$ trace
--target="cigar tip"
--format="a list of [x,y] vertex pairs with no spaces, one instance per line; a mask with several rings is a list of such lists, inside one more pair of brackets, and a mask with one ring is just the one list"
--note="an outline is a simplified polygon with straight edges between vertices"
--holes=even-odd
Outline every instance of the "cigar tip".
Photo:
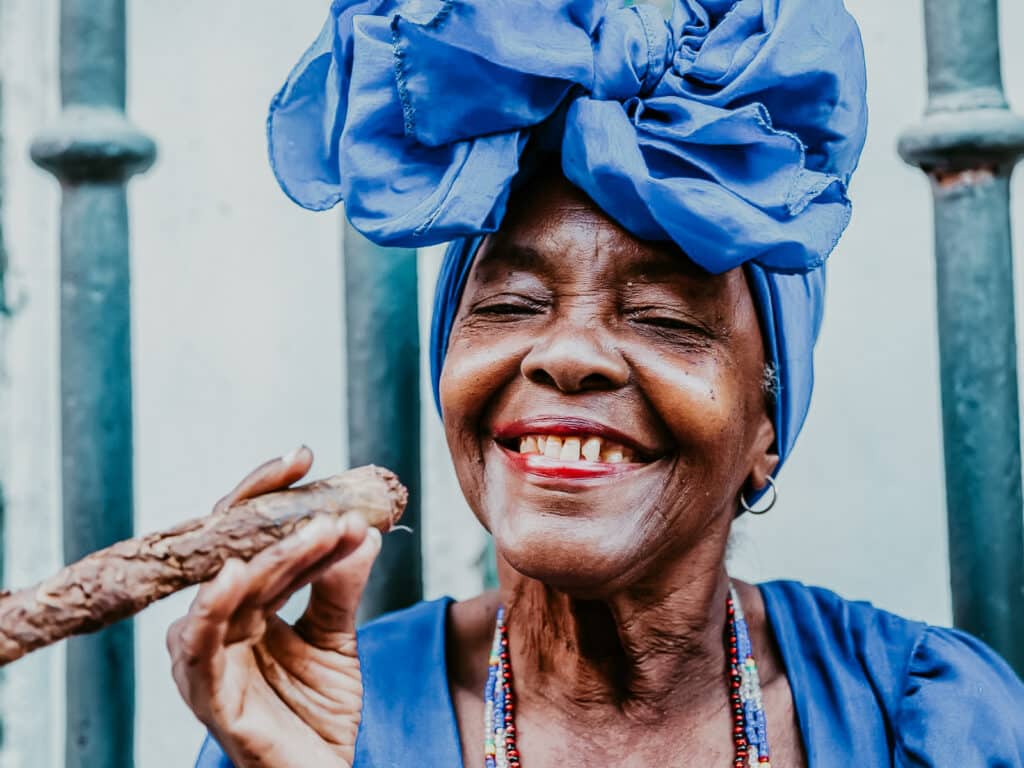
[[408,503],[408,490],[401,482],[395,473],[383,467],[373,466],[374,473],[388,486],[388,494],[392,502],[392,510],[390,524],[391,528],[398,523],[404,513]]

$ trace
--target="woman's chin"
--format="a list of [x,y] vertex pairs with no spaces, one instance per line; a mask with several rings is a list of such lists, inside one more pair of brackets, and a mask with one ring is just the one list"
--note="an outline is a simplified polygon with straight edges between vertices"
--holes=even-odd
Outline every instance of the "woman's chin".
[[632,541],[620,531],[610,535],[594,522],[539,516],[534,520],[507,520],[494,531],[498,557],[521,575],[582,598],[597,598],[623,587],[640,568],[643,546],[637,546],[640,536],[638,531]]

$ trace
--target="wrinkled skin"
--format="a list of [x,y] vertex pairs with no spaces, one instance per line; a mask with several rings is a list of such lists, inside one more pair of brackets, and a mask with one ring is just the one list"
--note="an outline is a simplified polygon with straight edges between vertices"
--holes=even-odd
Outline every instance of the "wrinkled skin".
[[[453,606],[449,615],[448,673],[466,767],[481,764],[484,681],[497,605],[508,607],[521,759],[530,768],[596,764],[634,768],[669,765],[731,766],[734,749],[725,678],[725,549],[741,493],[761,489],[778,463],[763,383],[765,359],[757,316],[743,270],[709,276],[669,245],[641,242],[626,233],[560,176],[540,176],[517,193],[501,231],[487,239],[464,292],[440,385],[444,426],[461,487],[476,516],[495,535],[501,590]],[[351,621],[378,546],[363,526],[300,543],[284,543],[203,587],[189,615],[173,627],[169,639],[179,687],[191,707],[222,743],[239,768],[308,765],[351,766],[362,691]],[[639,458],[610,476],[579,480],[533,475],[517,463],[514,427],[539,420],[583,420],[613,429],[633,442]],[[759,664],[776,765],[805,766],[791,693],[757,588],[738,583]],[[291,629],[273,615],[283,598],[312,579],[315,593],[303,622]],[[327,628],[326,635],[309,635],[309,626]],[[297,472],[278,468],[281,482]]]
[[[715,277],[694,266],[672,245],[641,242],[627,234],[561,177],[541,177],[518,193],[501,231],[487,240],[468,279],[440,383],[445,429],[463,492],[480,521],[493,533],[499,559],[500,593],[457,605],[451,615],[458,643],[449,658],[466,766],[478,762],[486,654],[498,603],[508,606],[521,755],[529,768],[565,765],[661,766],[667,755],[691,756],[686,765],[727,765],[733,749],[724,678],[725,548],[741,493],[763,488],[778,463],[764,385],[765,354],[755,307],[742,268]],[[581,483],[534,476],[509,459],[508,425],[544,423],[561,418],[597,422],[629,437],[645,457],[628,472]],[[756,588],[738,585],[753,630],[771,722],[774,756],[778,764],[801,765],[804,761],[790,693]]]
[[[679,558],[734,515],[744,486],[763,487],[778,458],[771,452],[774,434],[761,387],[765,362],[757,316],[742,269],[714,277],[691,264],[673,246],[639,242],[614,225],[569,183],[555,179],[529,187],[500,233],[488,240],[469,279],[449,348],[440,388],[447,438],[464,493],[484,525],[494,534],[501,556],[520,573],[579,594],[601,597],[647,578],[652,569]],[[545,416],[574,417],[602,422],[633,438],[657,460],[612,482],[568,492],[540,484],[509,468],[493,438],[497,425]]]

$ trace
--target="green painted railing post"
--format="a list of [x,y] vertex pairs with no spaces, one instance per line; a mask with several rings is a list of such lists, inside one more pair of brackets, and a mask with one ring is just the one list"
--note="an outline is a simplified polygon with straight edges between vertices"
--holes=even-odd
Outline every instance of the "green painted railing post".
[[[61,0],[60,71],[63,110],[55,125],[38,136],[32,147],[32,159],[60,179],[62,189],[60,282],[62,485],[64,555],[69,562],[133,533],[133,472],[128,219],[125,183],[132,174],[146,170],[155,158],[155,146],[125,118],[125,0]],[[66,768],[128,768],[133,765],[134,678],[133,629],[128,621],[98,633],[74,639],[67,644],[66,717]]]
[[368,583],[360,611],[362,621],[413,604],[423,597],[420,512],[420,441],[419,336],[417,258],[416,250],[381,248],[370,243],[346,221],[344,235],[345,313],[346,319],[348,430],[350,464],[379,464],[395,471],[410,491],[409,504],[402,521],[413,533],[395,532],[385,538],[384,547]]
[[1009,180],[1015,163],[1024,152],[1024,121],[1009,110],[1002,87],[997,0],[925,0],[929,95],[928,111],[922,123],[902,136],[899,147],[902,158],[928,172],[934,193],[940,354],[950,558],[955,623],[987,641],[1024,675],[1024,501],[1022,497]]

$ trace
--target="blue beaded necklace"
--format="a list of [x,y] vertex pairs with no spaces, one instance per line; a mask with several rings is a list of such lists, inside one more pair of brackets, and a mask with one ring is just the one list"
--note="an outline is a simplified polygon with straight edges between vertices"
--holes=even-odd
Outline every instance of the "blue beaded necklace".
[[[726,639],[728,668],[727,672],[735,749],[734,768],[771,768],[766,719],[758,673],[747,624],[739,597],[731,584],[727,603],[727,620]],[[484,696],[485,702],[484,731],[485,735],[484,768],[515,768],[521,765],[517,747],[512,678],[505,607],[499,607]]]

